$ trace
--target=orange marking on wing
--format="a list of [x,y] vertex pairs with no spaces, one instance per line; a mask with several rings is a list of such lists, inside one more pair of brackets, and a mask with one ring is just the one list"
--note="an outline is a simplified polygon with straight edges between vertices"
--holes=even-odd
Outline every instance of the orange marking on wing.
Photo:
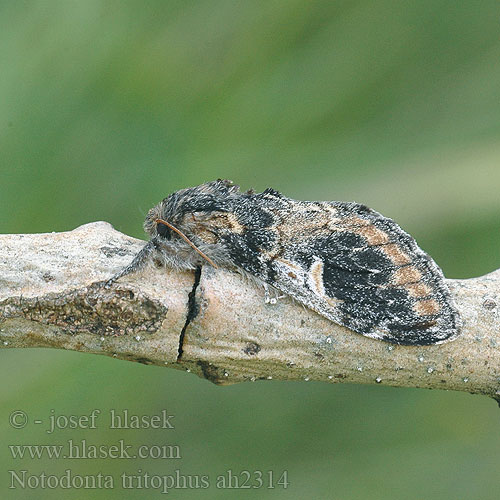
[[425,299],[427,300],[422,300],[415,303],[413,307],[414,311],[421,316],[435,315],[439,313],[441,309],[440,304],[436,300],[430,299]]
[[215,211],[211,213],[207,216],[202,217],[198,217],[192,216],[194,221],[199,221],[203,224],[209,223],[211,227],[230,230],[233,233],[241,234],[244,232],[245,228],[238,220],[234,214],[226,212]]
[[245,231],[245,227],[240,223],[235,215],[231,213],[225,213],[222,215],[224,215],[230,228],[231,232],[239,234],[241,234]]
[[310,275],[312,279],[312,283],[316,293],[321,297],[332,307],[336,307],[339,302],[343,302],[342,300],[336,299],[328,296],[325,291],[324,287],[323,278],[323,263],[321,260],[317,260],[310,266]]
[[390,240],[389,236],[383,231],[379,229],[372,225],[368,225],[354,230],[355,233],[360,234],[365,238],[370,245],[381,245],[389,242]]
[[323,263],[321,260],[317,260],[310,266],[310,273],[312,277],[316,291],[323,296],[325,296],[323,281]]
[[423,283],[410,283],[403,286],[407,289],[409,296],[419,298],[427,296],[432,292],[432,289],[427,285]]
[[372,224],[370,221],[366,220],[354,215],[352,215],[347,217],[342,220],[342,225],[351,226],[371,226]]
[[411,258],[395,243],[391,243],[380,248],[390,259],[395,265],[400,266],[408,264],[411,262]]
[[395,284],[400,285],[404,285],[408,283],[418,282],[422,277],[421,272],[416,268],[412,266],[406,266],[401,268],[400,268],[395,271],[393,279]]

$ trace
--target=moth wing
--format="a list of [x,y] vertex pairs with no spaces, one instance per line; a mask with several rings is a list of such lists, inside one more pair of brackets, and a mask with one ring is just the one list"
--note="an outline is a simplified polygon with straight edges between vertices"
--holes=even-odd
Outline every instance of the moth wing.
[[401,229],[395,222],[364,206],[354,203],[333,203],[328,205],[330,223],[324,223],[325,213],[307,212],[299,228],[284,226],[298,224],[293,216],[283,218],[278,233],[292,235],[281,243],[281,252],[268,263],[267,282],[327,318],[366,336],[404,345],[423,345],[439,343],[453,338],[458,332],[459,320],[443,275],[436,263],[420,248],[412,237]]

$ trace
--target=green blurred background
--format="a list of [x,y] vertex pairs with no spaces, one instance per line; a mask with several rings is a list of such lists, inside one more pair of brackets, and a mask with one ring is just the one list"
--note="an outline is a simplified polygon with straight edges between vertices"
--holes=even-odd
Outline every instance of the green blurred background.
[[[475,277],[500,267],[500,4],[496,1],[226,1],[77,1],[0,1],[0,233],[67,231],[89,221],[106,220],[122,231],[141,238],[143,217],[149,208],[172,191],[222,177],[259,190],[270,186],[298,199],[353,200],[367,204],[398,221],[441,266],[449,278]],[[500,411],[491,399],[459,393],[338,384],[266,381],[221,388],[183,372],[88,355],[39,349],[1,352],[1,497],[10,499],[161,498],[157,489],[122,490],[119,473],[130,473],[210,475],[210,489],[170,491],[168,498],[383,499],[497,499],[499,490]],[[61,444],[71,439],[92,443],[173,444],[180,445],[183,460],[13,460],[6,444]],[[7,416],[17,408],[45,421],[53,408],[57,414],[88,414],[92,410],[128,409],[130,413],[153,414],[165,408],[175,416],[175,430],[108,430],[104,424],[92,431],[63,430],[50,434],[33,424],[20,431],[10,428]],[[28,470],[30,474],[59,474],[69,467],[76,474],[112,474],[117,479],[114,490],[9,489],[9,470]],[[216,490],[215,477],[229,470],[288,472],[289,489]]]

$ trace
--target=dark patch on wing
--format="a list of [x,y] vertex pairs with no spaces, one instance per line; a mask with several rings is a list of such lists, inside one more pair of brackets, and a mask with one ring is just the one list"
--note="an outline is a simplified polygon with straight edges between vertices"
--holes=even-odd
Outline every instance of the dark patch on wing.
[[231,259],[237,266],[258,277],[264,278],[264,264],[260,253],[256,251],[254,247],[250,247],[246,238],[242,235],[234,233],[226,233],[221,236],[222,242],[229,252],[229,255]]
[[372,286],[387,282],[394,267],[386,256],[376,248],[368,247],[362,237],[354,233],[343,231],[312,239],[303,243],[294,255],[288,255],[285,251],[285,256],[300,263],[308,270],[318,257],[323,263],[323,279],[326,293],[333,298],[338,298],[338,291],[343,289],[348,290],[355,288]]
[[191,213],[200,211],[208,213],[217,211],[218,212],[227,212],[228,210],[227,204],[219,199],[211,195],[207,195],[201,196],[195,199],[190,199],[185,202],[182,206],[182,210],[179,211],[179,215],[182,215],[186,213]]
[[241,234],[228,232],[221,233],[221,239],[223,243],[229,251],[231,259],[240,267],[260,278],[265,280],[269,280],[269,268],[268,264],[263,257],[264,252],[272,250],[278,242],[277,241],[278,236],[275,231],[268,229],[274,224],[275,220],[273,214],[254,203],[247,203],[237,206],[234,212],[239,223],[245,228]]
[[274,221],[273,214],[257,205],[248,203],[246,204],[237,206],[235,212],[239,223],[249,228],[257,228],[262,229],[270,227]]
[[276,242],[276,236],[274,232],[263,230],[259,228],[256,229],[252,228],[246,228],[240,237],[245,240],[246,243],[249,248],[256,252],[260,252],[272,249]]

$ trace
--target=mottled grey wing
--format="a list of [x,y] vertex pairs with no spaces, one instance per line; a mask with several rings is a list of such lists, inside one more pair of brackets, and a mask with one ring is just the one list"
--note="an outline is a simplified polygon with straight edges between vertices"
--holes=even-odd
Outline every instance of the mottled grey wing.
[[281,218],[274,230],[279,235],[279,249],[268,256],[266,281],[327,318],[364,335],[398,344],[421,345],[439,343],[453,338],[458,332],[459,320],[441,270],[429,256],[419,248],[414,239],[400,228],[395,222],[364,206],[354,203],[315,203],[298,202],[293,212]]
[[432,259],[418,247],[414,239],[400,228],[395,222],[364,206],[354,203],[328,202],[302,202],[289,199],[269,189],[259,194],[248,193],[239,195],[230,209],[238,222],[236,229],[220,233],[219,237],[234,264],[285,293],[329,319],[364,335],[398,344],[415,345],[435,344],[451,339],[457,335],[460,322],[442,272]]

